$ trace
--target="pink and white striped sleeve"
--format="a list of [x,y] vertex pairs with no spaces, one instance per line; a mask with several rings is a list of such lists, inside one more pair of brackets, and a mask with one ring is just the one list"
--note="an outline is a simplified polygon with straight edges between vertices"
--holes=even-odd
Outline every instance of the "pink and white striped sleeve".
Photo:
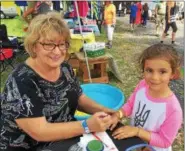
[[157,146],[162,148],[166,148],[172,145],[173,142],[176,137],[177,134],[179,129],[181,126],[183,120],[182,111],[182,110],[177,99],[173,100],[168,100],[174,102],[167,105],[167,110],[168,110],[166,114],[166,119],[160,128],[161,129],[157,132],[151,132],[151,138],[149,143],[153,146]]

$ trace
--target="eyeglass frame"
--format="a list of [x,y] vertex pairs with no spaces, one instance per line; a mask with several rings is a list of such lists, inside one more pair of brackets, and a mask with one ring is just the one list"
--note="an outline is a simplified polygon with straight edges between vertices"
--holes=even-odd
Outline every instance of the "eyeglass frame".
[[[62,44],[48,43],[43,43],[38,41],[39,45],[40,43],[44,49],[44,50],[48,51],[52,51],[57,47],[58,47],[60,51],[67,50],[69,47],[69,43],[67,42],[64,43],[66,44]],[[45,48],[45,46],[48,44],[52,44],[53,46],[54,47],[50,50]],[[65,46],[65,48],[60,49],[59,45],[60,46],[61,45]],[[67,46],[66,47],[66,45],[67,45]]]

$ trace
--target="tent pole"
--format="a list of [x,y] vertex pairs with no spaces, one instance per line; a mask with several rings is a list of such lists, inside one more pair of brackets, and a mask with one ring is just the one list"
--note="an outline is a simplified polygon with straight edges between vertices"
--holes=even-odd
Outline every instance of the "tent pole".
[[[77,4],[77,2],[78,1],[74,0],[75,5],[77,14],[77,18],[79,23],[80,33],[82,37],[82,43],[84,46],[84,36],[82,32],[82,28],[80,20],[79,12]],[[88,59],[87,55],[86,50],[83,49],[85,56],[86,65],[87,65],[88,74],[90,82],[91,84],[92,82],[91,75],[89,66]]]

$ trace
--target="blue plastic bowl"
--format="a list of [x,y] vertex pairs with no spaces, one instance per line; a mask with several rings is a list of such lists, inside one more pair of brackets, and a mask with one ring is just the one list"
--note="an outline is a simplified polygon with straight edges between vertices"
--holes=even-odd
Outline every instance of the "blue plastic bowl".
[[[118,110],[123,104],[125,99],[124,95],[122,91],[116,87],[112,86],[108,84],[91,83],[89,84],[84,84],[80,86],[82,87],[84,94],[85,94],[90,98],[97,102],[97,103],[102,105],[106,107],[114,110]],[[75,118],[78,120],[82,120],[86,119],[91,115],[84,116],[80,116],[75,114]]]

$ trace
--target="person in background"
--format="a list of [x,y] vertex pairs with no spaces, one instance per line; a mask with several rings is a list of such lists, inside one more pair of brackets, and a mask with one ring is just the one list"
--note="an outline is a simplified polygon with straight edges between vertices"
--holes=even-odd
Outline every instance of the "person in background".
[[53,5],[53,9],[59,12],[60,12],[60,1],[52,1]]
[[163,31],[164,30],[165,20],[166,6],[166,2],[162,1],[160,1],[160,2],[156,4],[155,8],[155,12],[156,24],[156,36],[159,36],[159,30],[161,26]]
[[127,13],[127,6],[126,2],[123,2],[123,11],[124,17]]
[[37,2],[35,1],[27,1],[27,5],[28,5],[25,11],[24,11],[22,16],[25,21],[29,24],[31,20],[31,18],[32,20],[35,15],[34,11],[35,13],[35,7]]
[[52,4],[51,0],[43,0],[41,1],[37,1],[35,8],[35,11],[36,15],[43,14],[45,14],[49,12],[50,10],[51,12],[51,8]]
[[136,22],[135,20],[136,25],[140,25],[142,20],[141,16],[142,18],[142,6],[141,1],[140,1],[136,3],[136,5],[138,9],[137,8],[136,18]]
[[131,117],[131,126],[124,126],[113,131],[113,137],[116,139],[124,139],[135,136],[139,137],[148,143],[157,151],[173,151],[171,146],[177,135],[179,129],[183,121],[182,109],[177,98],[170,88],[169,85],[170,80],[176,79],[181,75],[179,70],[180,66],[180,59],[176,50],[171,46],[163,44],[156,44],[149,47],[141,53],[139,59],[139,63],[143,72],[144,79],[139,82],[134,91],[124,106],[116,113],[120,114],[120,118]]
[[104,19],[103,24],[105,25],[105,29],[108,41],[106,44],[106,45],[108,48],[108,49],[112,48],[112,43],[114,30],[116,22],[116,8],[114,4],[110,1],[105,1],[104,12]]
[[[49,11],[50,11],[51,3],[51,1],[41,0],[43,1],[27,1],[28,6],[26,10],[26,12],[25,10],[22,16],[25,21],[29,24],[32,19],[37,15],[39,14],[46,13]],[[26,32],[28,28],[29,27],[25,27],[23,30]]]
[[162,35],[161,39],[161,43],[163,43],[167,33],[170,27],[172,27],[171,43],[171,44],[175,44],[175,36],[177,31],[176,18],[175,19],[176,13],[175,9],[176,7],[176,2],[172,1],[167,1],[166,4],[166,8],[165,23],[166,21],[165,29]]
[[132,31],[133,31],[135,27],[136,15],[138,9],[135,3],[133,2],[131,2],[130,11],[130,27]]
[[[68,27],[64,20],[62,20],[60,13],[52,12],[39,15],[33,18],[29,26],[27,34],[24,40],[24,46],[30,57],[24,62],[15,68],[9,76],[6,82],[1,98],[1,125],[0,129],[1,133],[0,138],[0,151],[20,151],[41,149],[60,140],[64,140],[90,132],[99,132],[104,131],[114,124],[112,117],[116,115],[114,111],[104,107],[96,103],[85,95],[82,90],[76,77],[75,76],[72,68],[65,60],[68,54],[70,36],[70,32]],[[86,120],[80,121],[75,120],[74,116],[76,109],[86,112],[93,115]]]
[[143,27],[146,27],[147,23],[148,15],[149,8],[147,3],[145,3],[143,7],[143,16],[142,14],[143,20]]
[[118,16],[120,17],[121,16],[122,6],[122,2],[120,2],[118,8]]

